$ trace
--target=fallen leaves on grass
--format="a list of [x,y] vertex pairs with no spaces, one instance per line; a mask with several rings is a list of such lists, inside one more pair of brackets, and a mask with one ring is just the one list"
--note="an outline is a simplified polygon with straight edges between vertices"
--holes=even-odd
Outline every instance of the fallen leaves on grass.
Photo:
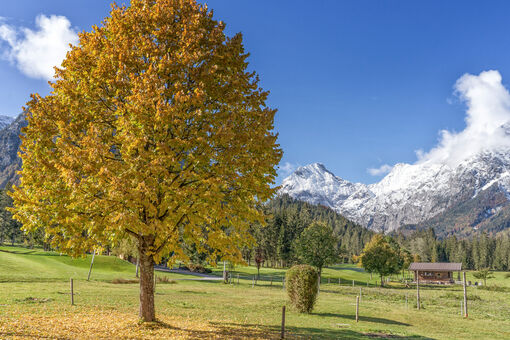
[[189,318],[159,315],[159,322],[139,324],[135,313],[129,314],[113,310],[107,310],[85,311],[81,310],[56,313],[52,315],[42,315],[34,314],[20,308],[13,308],[6,311],[0,322],[0,339],[36,338],[67,339],[226,339],[270,339],[275,337],[274,332],[268,332],[268,328],[257,328],[252,325],[248,326],[206,322]]

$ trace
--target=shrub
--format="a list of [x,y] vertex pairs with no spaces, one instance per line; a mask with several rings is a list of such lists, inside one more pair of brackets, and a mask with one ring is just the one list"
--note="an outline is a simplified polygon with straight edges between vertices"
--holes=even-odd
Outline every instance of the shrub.
[[287,292],[291,303],[300,313],[310,313],[312,310],[316,301],[318,289],[318,273],[314,268],[308,265],[296,265],[289,269],[286,274],[286,280]]
[[195,264],[191,263],[187,265],[187,269],[192,272],[203,273],[210,273],[212,272],[211,269],[207,268],[200,264]]

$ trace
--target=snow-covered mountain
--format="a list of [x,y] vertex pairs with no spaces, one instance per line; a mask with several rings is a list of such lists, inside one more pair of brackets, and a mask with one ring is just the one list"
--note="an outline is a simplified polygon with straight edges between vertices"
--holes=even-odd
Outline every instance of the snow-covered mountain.
[[15,120],[15,118],[7,116],[1,115],[0,116],[0,130],[6,127],[10,124]]
[[23,114],[20,114],[17,118],[13,119],[7,116],[11,121],[8,125],[0,129],[0,189],[4,188],[9,183],[15,183],[18,179],[17,172],[21,167],[21,160],[18,155],[19,147],[21,143],[20,134],[21,129],[27,124]]
[[[288,194],[297,199],[330,207],[355,222],[377,231],[392,231],[404,226],[425,224],[438,216],[452,217],[449,211],[469,201],[477,200],[477,207],[480,211],[473,217],[479,225],[485,219],[479,214],[485,214],[487,218],[491,218],[507,206],[510,189],[510,150],[499,149],[490,151],[483,151],[453,167],[446,164],[426,162],[411,164],[397,164],[380,182],[369,185],[358,183],[352,183],[336,176],[320,163],[316,163],[301,167],[284,180],[279,192]],[[473,221],[469,220],[465,224],[476,229]],[[443,221],[436,219],[435,227]],[[451,224],[458,223],[457,219]]]

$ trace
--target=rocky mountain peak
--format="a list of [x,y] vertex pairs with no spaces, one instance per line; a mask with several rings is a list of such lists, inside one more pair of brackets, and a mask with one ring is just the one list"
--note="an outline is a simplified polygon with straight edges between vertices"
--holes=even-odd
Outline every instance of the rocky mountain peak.
[[[326,205],[355,222],[378,231],[394,231],[404,226],[422,224],[463,204],[476,199],[480,209],[491,209],[491,211],[505,211],[504,206],[508,205],[508,199],[502,201],[501,197],[507,197],[510,190],[510,150],[496,149],[481,152],[453,167],[445,164],[426,162],[411,164],[399,163],[379,182],[369,185],[349,182],[336,176],[321,163],[315,163],[299,168],[283,181],[280,192],[310,203]],[[490,195],[477,196],[491,188]],[[480,197],[485,197],[482,201]]]

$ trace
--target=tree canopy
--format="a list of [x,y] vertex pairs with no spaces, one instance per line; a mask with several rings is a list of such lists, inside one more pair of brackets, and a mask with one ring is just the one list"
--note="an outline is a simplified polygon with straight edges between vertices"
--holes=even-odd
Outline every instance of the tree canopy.
[[258,86],[258,75],[247,70],[248,64],[240,33],[230,38],[224,34],[225,23],[214,20],[210,10],[192,0],[132,0],[129,7],[113,6],[109,17],[91,31],[79,33],[79,46],[73,46],[50,84],[53,91],[45,97],[34,94],[26,109],[28,126],[23,130],[21,152],[23,166],[20,185],[13,192],[15,218],[22,222],[26,231],[44,228],[46,237],[53,247],[73,255],[79,255],[103,245],[117,242],[129,236],[136,240],[141,261],[140,317],[146,321],[154,320],[153,264],[168,254],[171,260],[187,259],[182,244],[194,244],[199,250],[207,245],[210,260],[222,259],[241,261],[240,249],[253,241],[247,231],[250,223],[256,221],[263,223],[263,215],[256,205],[269,199],[275,191],[269,187],[274,181],[281,154],[272,126],[276,110],[265,106],[268,93]]
[[487,283],[487,279],[494,278],[496,278],[495,277],[492,271],[491,272],[489,268],[483,268],[473,273],[473,276],[477,279],[482,279],[484,283],[484,285],[485,287]]
[[322,270],[322,268],[333,263],[338,260],[338,252],[336,248],[337,239],[333,234],[333,229],[324,223],[318,222],[314,222],[304,229],[300,236],[296,241],[294,246],[298,257],[303,263],[316,267],[320,277]]
[[400,256],[400,252],[395,249],[394,245],[389,242],[381,234],[375,234],[370,241],[365,247],[362,254],[359,257],[359,265],[365,269],[368,273],[378,273],[381,280],[381,286],[383,286],[384,276],[398,273],[402,267],[404,262]]

